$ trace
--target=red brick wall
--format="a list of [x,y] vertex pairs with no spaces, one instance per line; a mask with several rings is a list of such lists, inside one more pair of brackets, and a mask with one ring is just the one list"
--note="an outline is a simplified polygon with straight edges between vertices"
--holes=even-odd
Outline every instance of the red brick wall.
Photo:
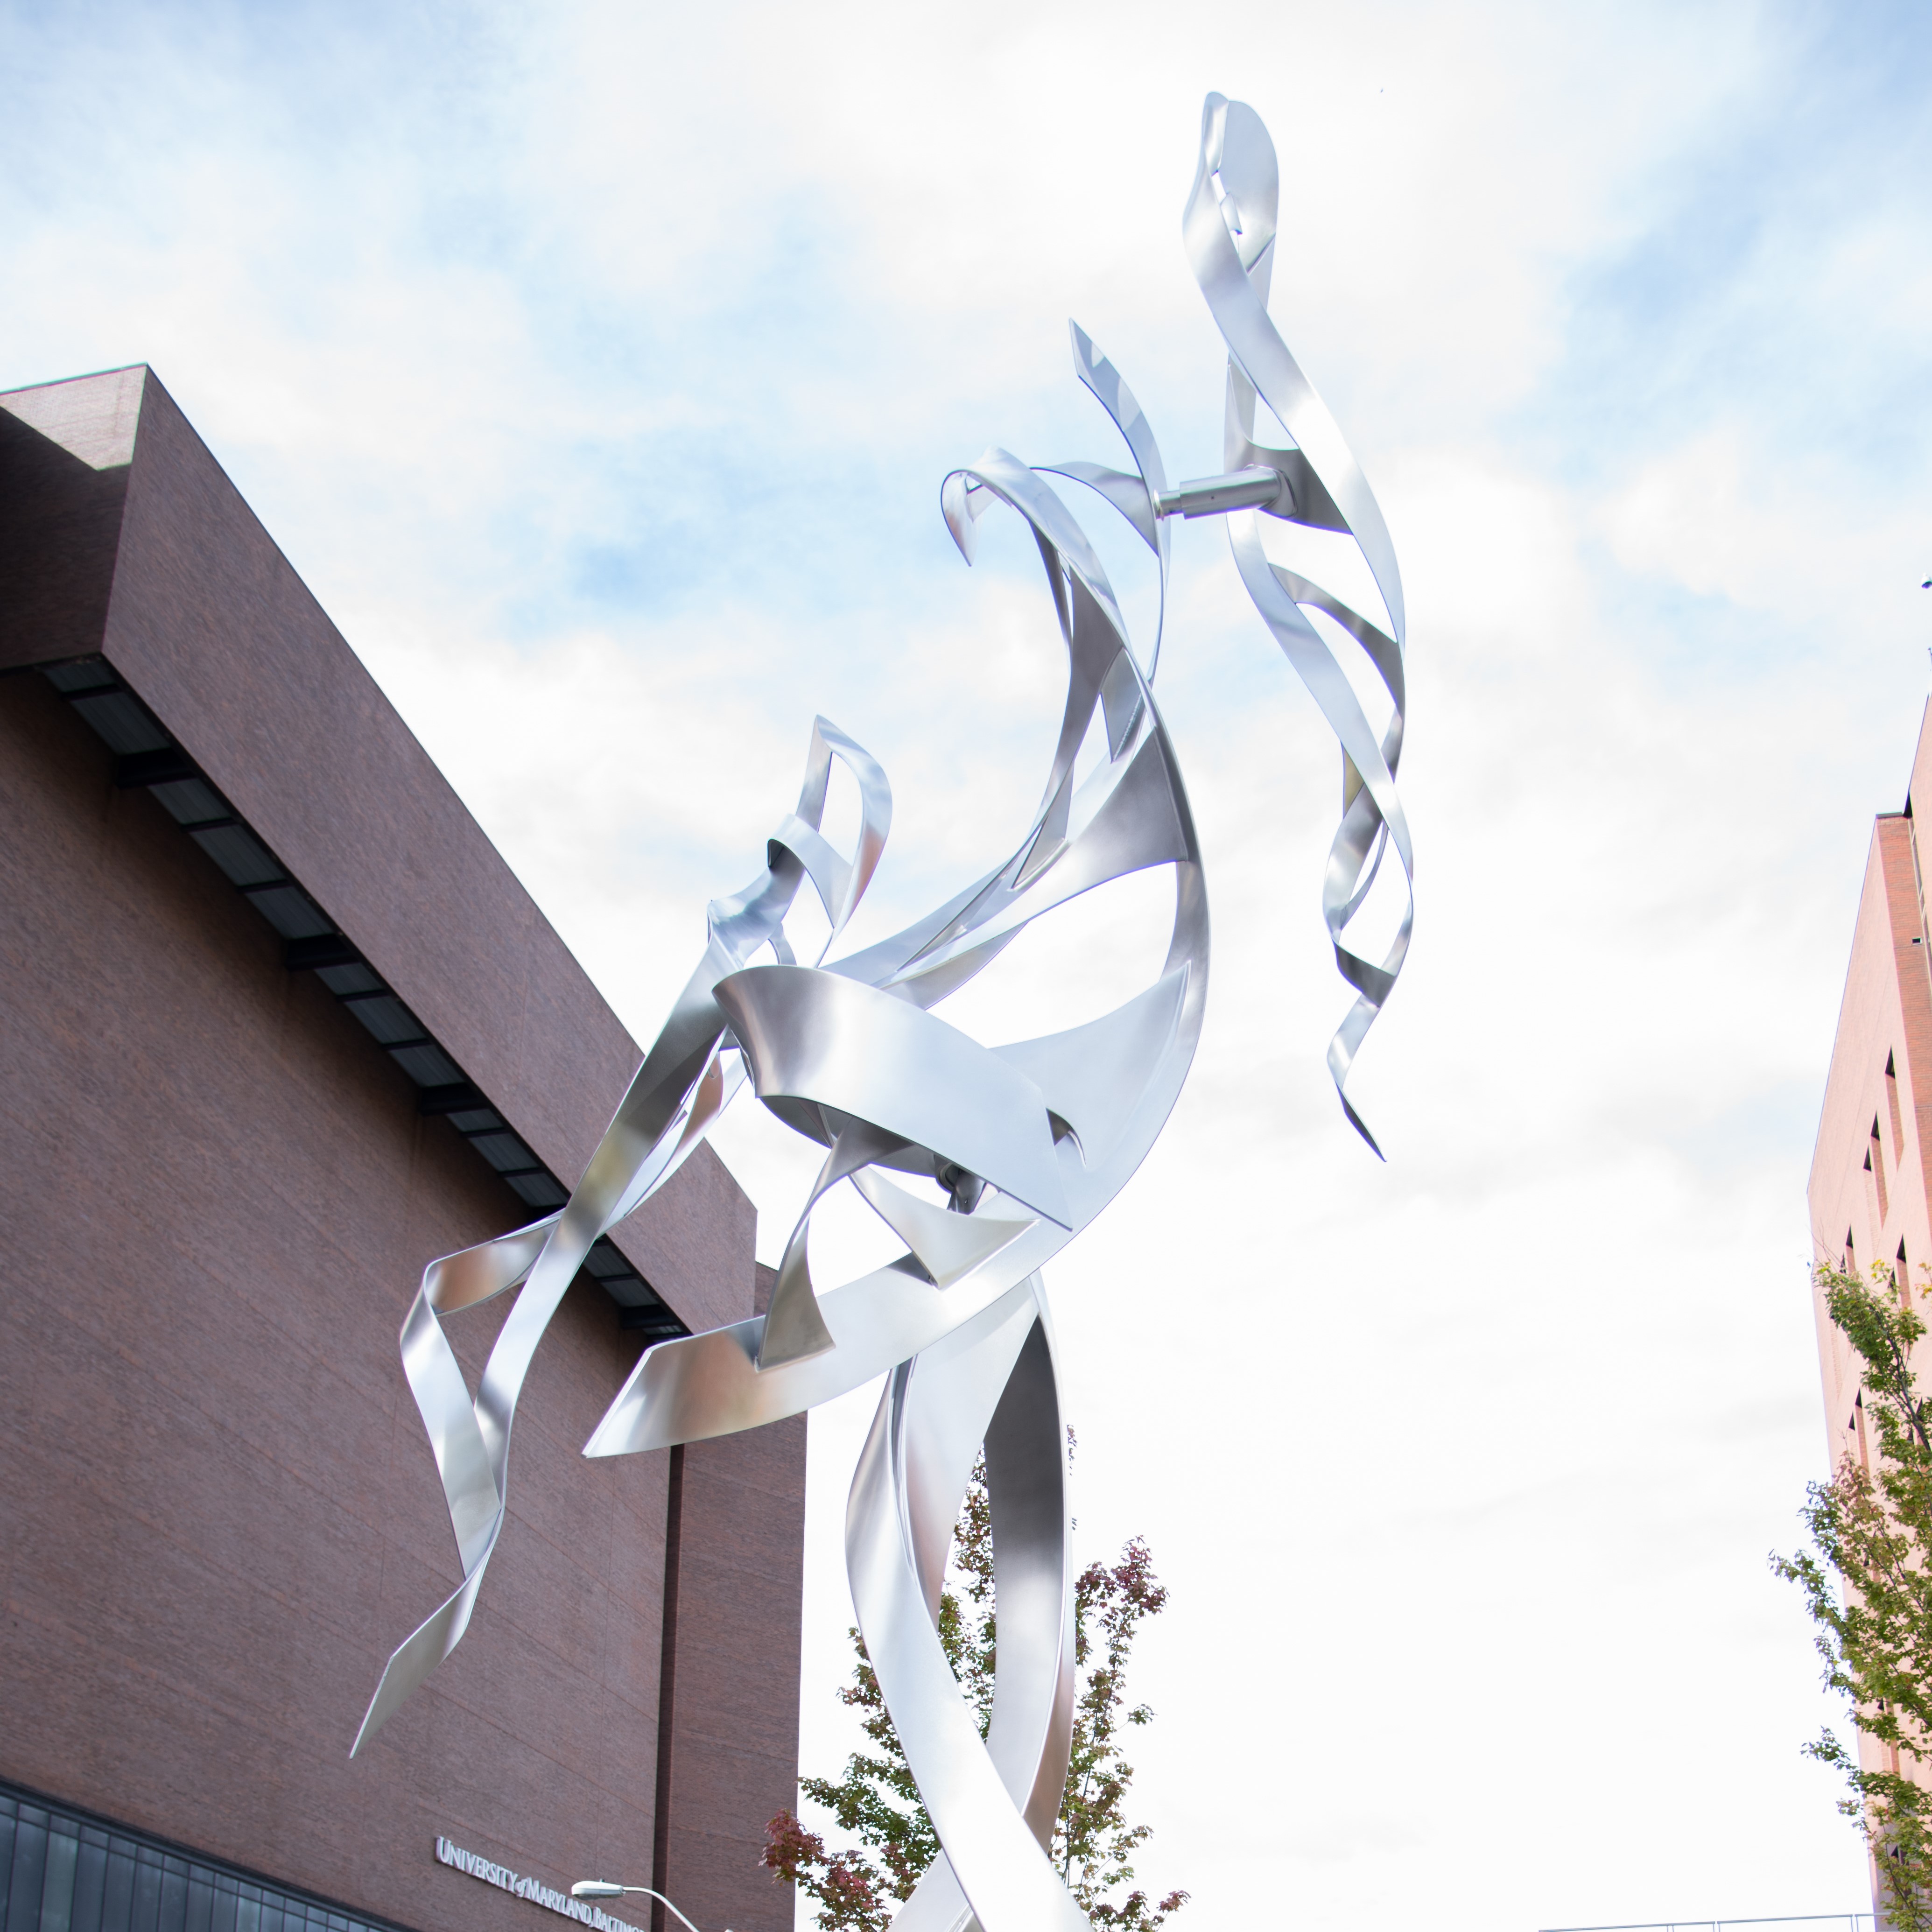
[[[573,1288],[538,1354],[518,1419],[507,1528],[464,1646],[354,1764],[346,1750],[386,1655],[459,1575],[433,1464],[396,1358],[396,1328],[425,1259],[520,1222],[528,1214],[443,1121],[418,1118],[414,1089],[312,975],[285,972],[278,939],[145,793],[114,790],[106,750],[35,675],[0,678],[0,1775],[373,1912],[429,1928],[536,1932],[539,1910],[433,1862],[436,1834],[559,1886],[584,1875],[648,1877],[655,1838],[668,1456],[585,1462],[578,1451],[636,1354],[601,1290]],[[185,424],[148,378],[108,624],[111,658],[312,888],[320,867],[329,910],[440,1032],[469,1028],[465,1063],[545,1157],[573,1178],[637,1052],[321,615]],[[685,1498],[668,1840],[684,1905],[709,1932],[782,1932],[790,1897],[744,1862],[795,1777],[803,1424],[693,1451]],[[620,1238],[693,1326],[750,1312],[752,1214],[721,1165],[703,1155]],[[110,522],[79,511],[44,656],[83,649]],[[48,466],[10,418],[0,460],[2,509]],[[454,1319],[452,1334],[472,1380],[508,1300]],[[454,893],[477,927],[448,957],[412,949],[412,931],[447,933]],[[332,819],[314,794],[357,790],[368,823]],[[16,626],[2,643],[14,662],[35,656]]]
[[795,1667],[789,1695],[780,1692],[757,1660],[782,1652],[796,1660],[800,1652],[806,1421],[797,1417],[740,1435],[689,1445],[680,1453],[681,1512],[676,1577],[675,1667],[668,1697],[669,1737],[660,1756],[670,1802],[653,1882],[707,1932],[724,1925],[737,1932],[782,1932],[791,1924],[792,1891],[777,1886],[760,1864],[766,1820],[796,1804],[799,1714]]
[[[347,1748],[386,1654],[460,1576],[433,1463],[396,1359],[395,1328],[424,1258],[518,1222],[522,1208],[444,1123],[416,1117],[414,1090],[311,976],[284,972],[276,937],[146,794],[112,790],[107,754],[38,677],[0,680],[0,1156],[8,1292],[0,1300],[0,1418],[6,1474],[0,1545],[7,1667],[0,1672],[0,1769],[21,1782],[376,1912],[430,1928],[528,1925],[530,1907],[434,1865],[436,1832],[553,1879],[634,1856],[652,1840],[664,1456],[586,1463],[577,1452],[633,1355],[601,1290],[574,1288],[532,1372],[513,1450],[510,1524],[469,1639],[425,1690],[352,1765]],[[452,1324],[472,1374],[498,1319],[494,1306]]]

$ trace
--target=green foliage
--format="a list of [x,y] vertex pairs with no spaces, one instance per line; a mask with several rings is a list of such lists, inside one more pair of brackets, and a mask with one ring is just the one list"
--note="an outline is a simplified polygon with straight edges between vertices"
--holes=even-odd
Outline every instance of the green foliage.
[[1862,1829],[1876,1862],[1886,1916],[1898,1932],[1932,1932],[1932,1791],[1919,1782],[1932,1756],[1932,1466],[1927,1407],[1910,1369],[1910,1352],[1927,1330],[1912,1306],[1912,1291],[1880,1264],[1870,1282],[1822,1266],[1816,1274],[1830,1318],[1863,1363],[1862,1412],[1877,1447],[1874,1467],[1847,1453],[1827,1482],[1810,1485],[1802,1516],[1814,1549],[1771,1559],[1774,1572],[1799,1586],[1814,1623],[1827,1685],[1849,1700],[1858,1729],[1883,1749],[1884,1768],[1869,1771],[1861,1765],[1856,1739],[1845,1744],[1828,1727],[1806,1752],[1844,1774],[1849,1792],[1838,1808]]
[[[1138,1888],[1115,1897],[1135,1877],[1132,1858],[1152,1828],[1127,1823],[1123,1805],[1135,1773],[1121,1754],[1124,1725],[1145,1726],[1153,1718],[1150,1708],[1126,1706],[1125,1675],[1134,1638],[1142,1622],[1167,1603],[1144,1540],[1132,1539],[1114,1567],[1091,1564],[1076,1580],[1075,1594],[1076,1695],[1070,1771],[1053,1840],[1053,1860],[1095,1926],[1155,1932],[1189,1896],[1177,1889],[1155,1904]],[[872,1749],[853,1754],[840,1780],[805,1778],[800,1790],[857,1841],[850,1849],[833,1853],[789,1810],[770,1821],[764,1862],[777,1877],[796,1885],[815,1902],[824,1932],[884,1932],[896,1904],[908,1898],[939,1848],[856,1629],[854,1680],[838,1694],[858,1712]],[[942,1592],[938,1630],[943,1648],[985,1736],[990,1721],[997,1642],[990,1510],[982,1460],[976,1465],[957,1527],[948,1585]]]
[[1154,1714],[1148,1706],[1126,1706],[1124,1676],[1132,1642],[1142,1621],[1165,1608],[1168,1593],[1155,1576],[1145,1540],[1135,1537],[1125,1546],[1117,1565],[1090,1564],[1076,1582],[1075,1623],[1076,1670],[1085,1673],[1078,1688],[1068,1784],[1054,1832],[1054,1858],[1074,1895],[1094,1924],[1152,1932],[1187,1900],[1187,1893],[1174,1890],[1155,1904],[1138,1888],[1117,1902],[1110,1894],[1134,1878],[1132,1855],[1152,1834],[1150,1826],[1127,1824],[1122,1804],[1135,1772],[1121,1754],[1121,1723],[1144,1726]]

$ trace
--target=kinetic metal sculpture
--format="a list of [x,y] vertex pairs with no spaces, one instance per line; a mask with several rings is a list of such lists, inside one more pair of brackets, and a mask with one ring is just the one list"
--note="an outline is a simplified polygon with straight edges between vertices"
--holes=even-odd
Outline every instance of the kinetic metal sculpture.
[[[1067,1771],[1074,1684],[1064,1441],[1042,1266],[1112,1200],[1149,1150],[1179,1093],[1198,1040],[1206,988],[1209,930],[1199,852],[1176,757],[1151,693],[1160,637],[1140,662],[1098,556],[1042,474],[998,448],[945,479],[943,513],[970,562],[978,520],[997,502],[1024,517],[1039,543],[1070,663],[1066,706],[1040,806],[1011,858],[896,937],[826,964],[880,860],[890,814],[885,775],[864,750],[821,718],[814,726],[800,802],[771,836],[766,868],[736,897],[712,904],[706,950],[566,1207],[523,1229],[430,1264],[401,1330],[403,1364],[435,1450],[465,1574],[461,1586],[392,1656],[356,1741],[358,1750],[460,1640],[504,1520],[508,1451],[518,1394],[544,1327],[596,1240],[664,1184],[746,1081],[778,1118],[827,1150],[762,1317],[648,1348],[584,1453],[616,1455],[715,1437],[800,1412],[886,1373],[886,1390],[856,1472],[847,1520],[848,1567],[864,1642],[943,1850],[896,1922],[908,1932],[955,1932],[974,1916],[986,1932],[1082,1932],[1087,1922],[1046,1856]],[[1412,878],[1409,836],[1394,785],[1403,730],[1402,597],[1388,532],[1358,466],[1267,316],[1278,194],[1274,147],[1252,110],[1210,94],[1184,231],[1190,262],[1229,350],[1224,475],[1170,488],[1150,428],[1120,375],[1075,326],[1076,370],[1126,439],[1133,472],[1072,461],[1052,468],[1103,496],[1155,552],[1165,598],[1170,518],[1227,514],[1235,560],[1252,598],[1342,742],[1345,808],[1329,858],[1322,903],[1341,972],[1359,995],[1328,1050],[1346,1116],[1369,1138],[1345,1091],[1352,1059],[1402,964],[1414,902],[1379,964],[1343,942],[1389,847]],[[1141,994],[1102,1019],[1050,1036],[986,1048],[932,1013],[1036,918],[1108,881],[1165,865],[1175,872],[1173,932],[1162,970]],[[953,1524],[976,1454],[984,1444],[1000,1636],[990,1730],[983,1742],[944,1659],[934,1622]],[[1387,630],[1264,556],[1262,514],[1352,536],[1386,606]],[[808,1232],[815,1206],[849,1181],[906,1247],[892,1265],[823,1290],[808,1270]],[[440,1322],[521,1282],[472,1400]],[[1359,641],[1393,700],[1393,721],[1378,742],[1311,610]],[[835,758],[856,781],[862,820],[854,852],[836,851],[819,830]],[[784,922],[808,880],[831,930],[816,963],[796,962]],[[1293,448],[1253,442],[1258,398],[1287,429]],[[1075,764],[1090,730],[1105,740],[1096,770],[1076,786]],[[937,1181],[944,1206],[887,1178],[894,1172]]]

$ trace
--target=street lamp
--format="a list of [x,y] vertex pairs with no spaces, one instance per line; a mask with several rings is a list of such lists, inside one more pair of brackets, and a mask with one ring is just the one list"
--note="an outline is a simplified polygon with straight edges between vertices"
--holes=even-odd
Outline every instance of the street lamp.
[[580,1900],[610,1899],[634,1893],[648,1896],[664,1905],[692,1932],[698,1932],[698,1929],[667,1897],[649,1887],[625,1885],[613,1882],[588,1880],[576,1882],[571,1888],[571,1897]]

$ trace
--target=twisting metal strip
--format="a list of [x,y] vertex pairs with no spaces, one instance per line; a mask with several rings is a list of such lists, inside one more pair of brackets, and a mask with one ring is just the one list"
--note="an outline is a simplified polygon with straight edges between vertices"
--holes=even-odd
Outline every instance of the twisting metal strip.
[[[969,1182],[954,1198],[988,1234],[986,1256],[940,1288],[910,1235],[911,1220],[886,1211],[876,1184],[860,1191],[914,1247],[906,1260],[820,1294],[797,1265],[791,1292],[812,1294],[832,1348],[774,1360],[764,1346],[772,1316],[662,1345],[647,1351],[586,1448],[592,1455],[637,1451],[725,1432],[799,1412],[856,1387],[936,1342],[1035,1272],[1114,1197],[1149,1150],[1184,1082],[1201,1026],[1209,952],[1207,911],[1192,818],[1166,730],[1131,652],[1105,569],[1064,506],[1023,465],[997,450],[947,479],[942,500],[964,552],[984,508],[1004,501],[1028,519],[1042,552],[1069,652],[1069,695],[1044,796],[1031,825],[1008,862],[946,906],[894,938],[825,968],[741,972],[716,988],[761,1096],[789,1125],[830,1146],[829,1118],[862,1123],[898,1146],[868,1156],[874,1166]],[[988,1048],[919,1010],[958,991],[1031,920],[1109,880],[1162,864],[1175,868],[1176,907],[1168,956],[1156,983],[1108,1016],[1047,1038]],[[1083,785],[1072,782],[1078,751],[1098,718],[1108,751]],[[809,1208],[787,1251],[801,1253]]]
[[[1064,1448],[1048,1315],[1036,1276],[1030,1295],[988,1334],[959,1335],[901,1366],[890,1378],[854,1477],[845,1530],[848,1572],[866,1648],[943,1850],[895,1919],[904,1932],[950,1932],[975,1915],[982,1925],[1087,1932],[1087,1922],[1050,1862],[1051,1840],[1070,1762],[1074,1683]],[[982,1436],[986,1451],[1000,1633],[991,1724],[982,1743],[974,1712],[962,1701],[937,1632],[938,1585],[973,1450]]]
[[[868,754],[822,718],[815,722],[798,808],[772,837],[766,869],[738,896],[710,908],[708,948],[564,1208],[524,1228],[430,1264],[400,1330],[404,1369],[432,1444],[464,1574],[460,1586],[391,1656],[352,1748],[353,1756],[460,1642],[504,1522],[508,1446],[516,1404],[540,1336],[596,1239],[661,1187],[700,1142],[744,1076],[719,1059],[726,1022],[713,994],[717,983],[767,946],[789,962],[782,922],[801,883],[808,876],[824,903],[833,942],[844,928],[877,866],[890,824],[890,796],[883,772]],[[440,1322],[442,1316],[481,1303],[523,1281],[524,1286],[491,1352],[473,1402]],[[850,770],[860,792],[862,823],[857,848],[849,862],[836,856],[818,832],[834,757]]]
[[[1343,817],[1330,853],[1322,902],[1339,970],[1359,996],[1330,1044],[1327,1059],[1345,1114],[1372,1150],[1382,1151],[1347,1096],[1346,1084],[1356,1051],[1394,986],[1408,949],[1414,917],[1413,860],[1408,828],[1395,786],[1405,717],[1403,594],[1392,543],[1378,504],[1339,428],[1275,329],[1267,310],[1276,237],[1278,172],[1274,148],[1259,117],[1246,105],[1210,93],[1204,109],[1198,169],[1183,220],[1186,248],[1193,272],[1229,350],[1224,464],[1229,472],[1264,464],[1282,473],[1288,501],[1229,517],[1230,544],[1249,595],[1340,741],[1344,756]],[[1386,632],[1304,578],[1269,564],[1260,543],[1262,514],[1352,536],[1380,592],[1390,622]],[[1379,964],[1358,956],[1342,939],[1392,842],[1405,875],[1408,904],[1396,934]],[[1392,720],[1378,742],[1344,673],[1303,606],[1321,610],[1360,642],[1393,702]],[[1256,395],[1271,410],[1298,447],[1259,448],[1253,442]]]
[[[561,1213],[430,1266],[402,1330],[404,1366],[435,1450],[465,1574],[460,1587],[392,1657],[356,1742],[358,1749],[460,1640],[503,1522],[510,1421],[535,1344],[593,1240],[662,1186],[746,1079],[772,1113],[827,1149],[762,1317],[646,1348],[584,1449],[587,1456],[631,1454],[723,1435],[806,1410],[884,1374],[886,1390],[854,1480],[845,1534],[855,1606],[890,1712],[944,1850],[898,1915],[897,1931],[1079,1932],[1085,1921],[1048,1858],[1067,1770],[1074,1684],[1064,1436],[1042,1265],[1102,1212],[1151,1149],[1191,1064],[1204,1010],[1210,934],[1199,850],[1175,755],[1150,688],[1160,641],[1137,661],[1111,584],[1084,531],[1039,473],[997,448],[944,481],[941,508],[969,562],[979,520],[997,503],[1024,518],[1039,547],[1067,654],[1067,694],[1039,808],[1008,860],[896,936],[826,964],[880,858],[890,813],[884,775],[860,747],[819,720],[798,807],[771,839],[766,868],[741,895],[710,908],[706,951]],[[1340,944],[1388,842],[1409,868],[1408,836],[1393,788],[1402,724],[1400,590],[1374,500],[1264,314],[1274,214],[1272,151],[1250,111],[1214,97],[1187,230],[1190,254],[1231,346],[1229,466],[1244,473],[1170,489],[1151,428],[1117,370],[1075,327],[1076,370],[1121,430],[1135,471],[1068,462],[1054,472],[1097,490],[1156,553],[1165,611],[1168,518],[1251,504],[1356,533],[1391,611],[1392,636],[1262,556],[1253,508],[1235,518],[1235,556],[1252,596],[1340,736],[1352,784],[1324,897],[1342,968],[1363,995],[1329,1055],[1338,1088],[1407,943],[1377,968]],[[989,965],[1029,922],[1087,892],[1154,866],[1172,868],[1175,905],[1166,958],[1148,986],[1108,1015],[1043,1037],[985,1047],[931,1011]],[[986,1454],[1000,1638],[990,1727],[983,1739],[952,1678],[935,1629],[947,1550],[975,1452]],[[847,1180],[906,1245],[894,1263],[821,1292],[808,1268],[808,1228],[818,1202]],[[1396,720],[1378,745],[1304,607],[1322,610],[1358,640],[1389,685]],[[472,1402],[442,1328],[441,1317],[524,1282]],[[848,856],[820,830],[834,758],[858,783],[862,829]],[[812,966],[797,963],[784,921],[806,878],[824,902],[832,934]],[[1250,441],[1257,391],[1283,417],[1300,449],[1263,451]],[[920,1198],[888,1172],[935,1183],[940,1199]]]

